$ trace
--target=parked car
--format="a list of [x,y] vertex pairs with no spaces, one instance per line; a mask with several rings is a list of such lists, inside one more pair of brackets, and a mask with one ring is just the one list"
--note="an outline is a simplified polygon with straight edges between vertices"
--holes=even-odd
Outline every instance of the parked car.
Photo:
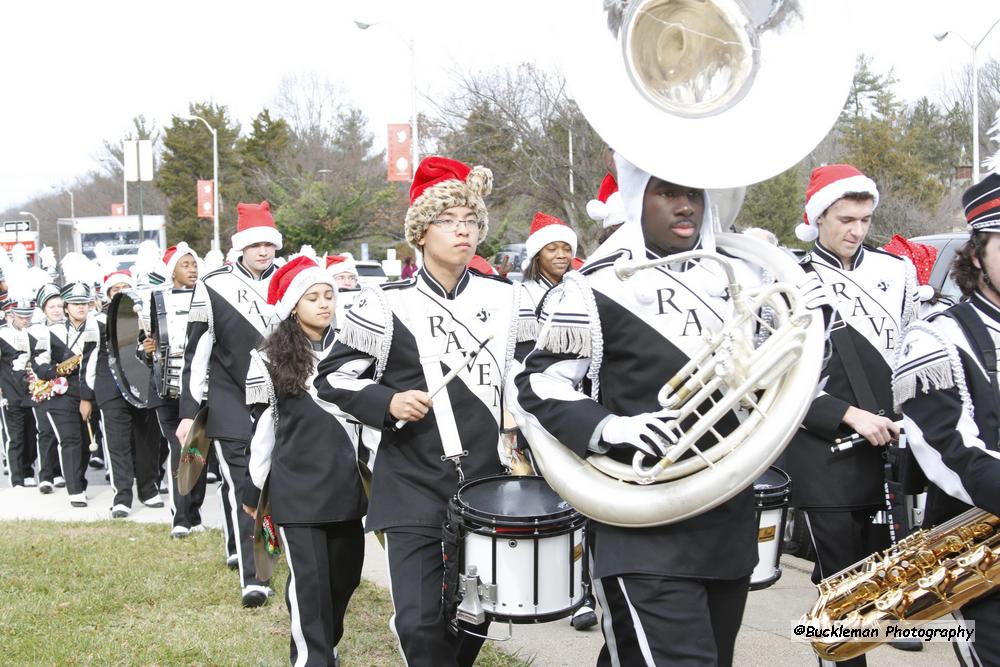
[[356,266],[359,276],[359,283],[361,287],[378,285],[386,281],[387,277],[380,263],[376,261],[357,261]]

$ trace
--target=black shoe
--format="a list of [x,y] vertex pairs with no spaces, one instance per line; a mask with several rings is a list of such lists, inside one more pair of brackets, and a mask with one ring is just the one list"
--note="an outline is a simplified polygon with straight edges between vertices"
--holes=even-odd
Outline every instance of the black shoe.
[[596,625],[597,621],[596,613],[591,607],[584,605],[577,610],[571,618],[571,625],[578,631],[586,630]]
[[238,555],[229,555],[226,562],[228,568],[231,570],[237,570],[239,566],[239,559]]
[[255,608],[263,606],[267,601],[269,596],[266,587],[258,586],[246,586],[242,598],[242,604],[244,608]]
[[51,481],[42,481],[38,487],[40,493],[45,494],[49,494],[53,493],[53,485]]
[[914,638],[908,638],[889,642],[889,645],[898,650],[904,651],[915,652],[922,651],[923,643],[921,640]]
[[102,457],[95,455],[91,455],[88,464],[90,468],[97,469],[101,469],[105,467],[105,463]]

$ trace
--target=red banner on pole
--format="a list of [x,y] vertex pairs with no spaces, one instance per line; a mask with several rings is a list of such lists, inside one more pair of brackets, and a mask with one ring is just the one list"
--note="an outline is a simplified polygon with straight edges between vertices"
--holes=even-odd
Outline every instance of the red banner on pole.
[[213,180],[197,180],[197,217],[204,218],[214,218],[213,201]]
[[113,203],[111,206],[111,216],[124,216],[124,204],[120,203]]
[[411,158],[412,154],[411,143],[412,136],[410,124],[388,124],[387,156],[388,162],[388,181],[412,181],[412,169]]

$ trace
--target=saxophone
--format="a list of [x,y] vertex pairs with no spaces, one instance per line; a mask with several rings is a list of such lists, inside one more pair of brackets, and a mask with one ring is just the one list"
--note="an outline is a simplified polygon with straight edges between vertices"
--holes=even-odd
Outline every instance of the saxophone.
[[68,384],[65,378],[75,372],[80,366],[82,362],[82,353],[73,356],[61,362],[56,365],[56,373],[58,377],[54,380],[40,380],[29,369],[29,392],[33,401],[39,403],[48,399],[55,395],[65,394]]
[[[1000,518],[983,510],[974,508],[932,529],[917,531],[883,552],[878,552],[854,565],[818,583],[819,599],[802,620],[821,627],[840,622],[852,628],[876,627],[877,623],[899,621],[919,622],[937,619],[990,592],[1000,583]],[[823,659],[839,661],[855,657],[879,645],[875,642],[859,642],[847,639],[839,641],[814,640],[813,650]]]

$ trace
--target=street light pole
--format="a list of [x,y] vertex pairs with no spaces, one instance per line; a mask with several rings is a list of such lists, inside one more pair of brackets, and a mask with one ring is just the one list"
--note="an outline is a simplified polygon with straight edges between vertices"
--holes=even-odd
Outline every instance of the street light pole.
[[355,25],[360,29],[364,30],[382,24],[389,26],[404,43],[408,48],[410,56],[411,104],[411,160],[412,164],[411,173],[415,173],[419,160],[419,137],[417,107],[417,86],[415,41],[412,37],[408,37],[396,24],[390,21],[379,21],[370,23],[354,20]]
[[[28,211],[20,211],[17,215],[30,216],[35,222],[38,235],[38,244],[41,245],[41,233],[40,222],[36,215]],[[61,259],[61,246],[57,227],[57,249],[58,255]],[[38,253],[41,249],[39,246],[36,250],[36,258],[38,257]]]
[[972,120],[973,140],[972,144],[973,162],[973,184],[979,183],[980,177],[979,121],[979,99],[978,49],[993,30],[1000,23],[1000,19],[996,20],[977,42],[973,43],[957,32],[947,31],[933,35],[938,42],[942,41],[951,34],[955,34],[960,39],[972,50]]
[[218,173],[219,169],[218,148],[217,130],[210,125],[205,119],[199,116],[191,115],[179,116],[183,120],[197,120],[204,124],[211,134],[212,138],[213,162],[213,250],[220,251],[219,226],[219,182]]

